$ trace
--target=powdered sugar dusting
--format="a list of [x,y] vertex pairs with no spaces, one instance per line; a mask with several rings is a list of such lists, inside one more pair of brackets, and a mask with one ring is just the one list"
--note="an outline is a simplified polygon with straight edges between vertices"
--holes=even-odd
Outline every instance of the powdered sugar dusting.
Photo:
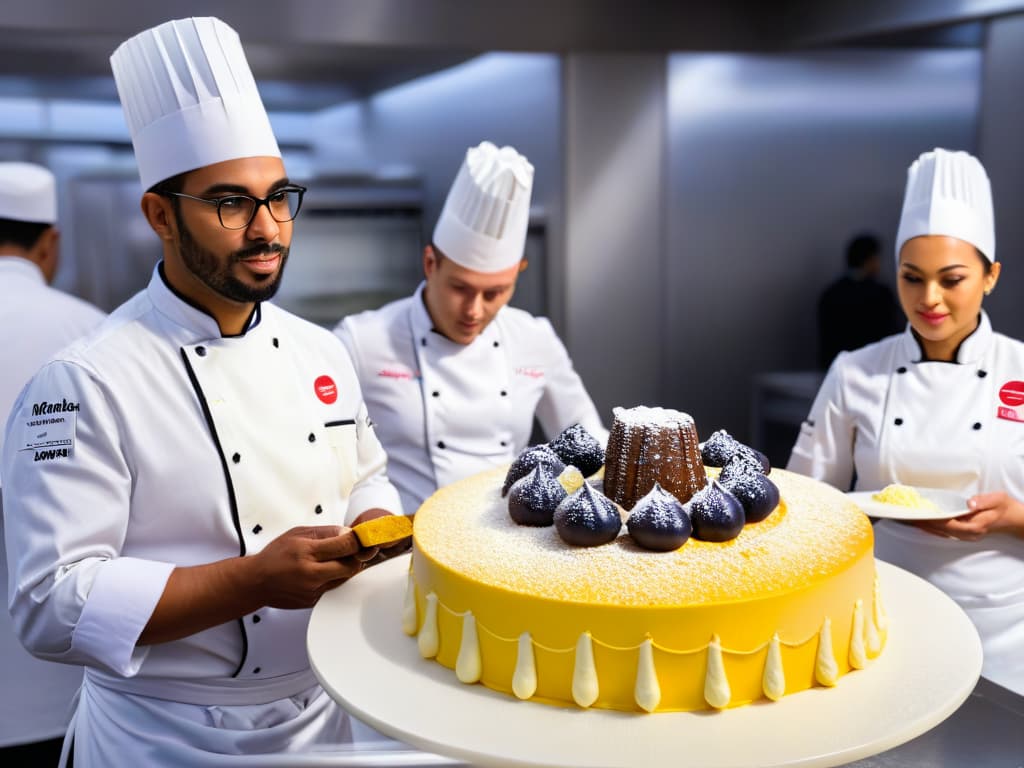
[[506,469],[496,469],[443,488],[420,509],[415,518],[416,557],[424,556],[492,587],[563,601],[629,606],[690,605],[747,599],[799,589],[854,562],[872,542],[871,523],[843,494],[823,484],[780,469],[771,475],[782,495],[780,506],[763,522],[747,524],[737,538],[722,544],[691,539],[679,549],[665,553],[640,550],[624,531],[610,544],[587,548],[572,547],[562,542],[554,528],[529,528],[516,525],[508,516],[505,500],[498,495]]
[[607,445],[605,471],[605,487],[608,497],[628,510],[657,482],[684,503],[705,484],[703,466],[700,461],[697,431],[692,418],[686,413],[657,407],[639,406],[631,409],[613,408],[614,418]]
[[614,418],[629,426],[649,425],[663,427],[686,427],[693,424],[694,420],[689,414],[676,410],[659,407],[643,406],[638,406],[631,408],[617,407],[613,409]]

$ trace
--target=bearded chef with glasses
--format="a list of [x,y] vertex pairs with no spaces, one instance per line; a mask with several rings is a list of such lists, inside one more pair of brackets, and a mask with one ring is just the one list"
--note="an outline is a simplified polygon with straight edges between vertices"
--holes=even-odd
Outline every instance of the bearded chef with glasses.
[[328,764],[331,746],[349,738],[350,721],[317,683],[307,659],[305,636],[311,608],[322,594],[356,576],[377,550],[361,547],[349,524],[402,510],[398,496],[385,473],[386,456],[371,427],[349,356],[334,335],[268,304],[281,279],[303,190],[289,178],[236,33],[216,18],[170,21],[125,41],[110,59],[143,182],[142,212],[164,247],[148,287],[115,311],[101,327],[52,360],[31,381],[13,408],[3,452],[4,502],[14,625],[27,649],[44,659],[86,666],[85,677],[72,728],[75,768],[133,764],[143,766]]

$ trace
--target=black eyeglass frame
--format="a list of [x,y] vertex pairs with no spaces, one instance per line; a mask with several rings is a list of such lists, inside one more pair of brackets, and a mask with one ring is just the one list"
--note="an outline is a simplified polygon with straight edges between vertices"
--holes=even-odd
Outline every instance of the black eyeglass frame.
[[[185,198],[216,206],[217,210],[218,220],[222,227],[229,230],[239,230],[247,228],[255,217],[261,206],[265,206],[273,219],[279,223],[284,223],[295,220],[300,210],[307,187],[295,184],[290,184],[274,191],[265,198],[259,198],[252,195],[240,193],[235,193],[215,198],[203,198],[184,193],[164,190],[159,191],[160,195]],[[250,200],[254,205],[249,218],[241,226],[228,226],[224,221],[222,214],[222,206],[226,201],[240,199]],[[271,198],[281,193],[298,192],[298,199],[294,209],[289,218],[281,219],[276,216],[270,204]]]

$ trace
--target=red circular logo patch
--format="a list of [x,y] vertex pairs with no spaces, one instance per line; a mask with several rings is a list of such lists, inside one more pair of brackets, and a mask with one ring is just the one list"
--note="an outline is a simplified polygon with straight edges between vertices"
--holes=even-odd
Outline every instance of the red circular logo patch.
[[1024,404],[1024,381],[1009,381],[1002,386],[999,392],[999,398],[1005,405],[1013,407]]
[[330,376],[322,375],[317,378],[314,382],[314,388],[317,396],[324,404],[332,404],[337,400],[338,394],[336,384]]

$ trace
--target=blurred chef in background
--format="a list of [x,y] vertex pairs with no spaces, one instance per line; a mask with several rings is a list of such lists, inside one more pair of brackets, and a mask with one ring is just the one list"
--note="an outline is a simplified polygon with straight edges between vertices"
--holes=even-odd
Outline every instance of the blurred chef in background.
[[110,59],[144,187],[141,209],[162,244],[163,254],[147,288],[118,308],[98,330],[75,343],[37,373],[14,406],[4,446],[3,469],[13,623],[23,643],[39,657],[87,667],[71,730],[76,768],[118,765],[179,766],[331,764],[331,750],[351,736],[348,717],[321,688],[308,663],[305,640],[311,608],[322,594],[356,575],[377,550],[361,547],[347,524],[401,510],[398,494],[385,477],[386,457],[369,423],[349,357],[335,336],[268,303],[281,278],[304,189],[290,181],[237,34],[217,18],[172,21],[142,32],[118,47]]
[[951,489],[967,497],[968,513],[955,518],[907,524],[884,520],[875,524],[876,556],[920,575],[952,597],[973,621],[981,636],[984,653],[983,676],[1024,695],[1024,480],[1024,343],[994,332],[981,303],[997,284],[1002,265],[996,261],[993,211],[989,180],[980,162],[968,153],[938,149],[923,154],[910,166],[896,244],[899,302],[910,324],[905,332],[853,352],[840,353],[827,375],[793,449],[787,468],[815,477],[846,492],[855,478],[857,490],[875,490],[893,484]]
[[[57,199],[55,178],[49,170],[33,163],[1,162],[0,167],[0,425],[6,423],[11,407],[24,384],[53,354],[100,323],[105,315],[91,304],[49,286],[57,272],[59,256],[59,232],[57,226]],[[0,593],[4,602],[0,617],[0,756],[4,761],[22,759],[34,764],[56,764],[72,707],[72,701],[82,681],[82,668],[37,660],[29,654],[15,637],[7,607],[7,562],[2,546],[4,530],[0,514]],[[0,452],[5,440],[0,429]]]
[[529,160],[509,146],[500,148],[487,141],[467,150],[423,257],[424,280],[411,297],[345,319],[334,329],[352,355],[370,415],[389,457],[389,475],[401,494],[406,514],[412,514],[437,488],[483,470],[511,462],[529,443],[535,416],[549,438],[577,422],[604,445],[608,434],[566,350],[548,321],[507,305],[528,262],[523,258],[534,172]]
[[839,352],[854,350],[898,332],[904,327],[905,321],[895,297],[889,287],[878,279],[881,268],[881,243],[872,233],[861,233],[847,243],[845,257],[846,271],[825,289],[819,298],[817,309],[818,347],[819,369],[826,370]]

